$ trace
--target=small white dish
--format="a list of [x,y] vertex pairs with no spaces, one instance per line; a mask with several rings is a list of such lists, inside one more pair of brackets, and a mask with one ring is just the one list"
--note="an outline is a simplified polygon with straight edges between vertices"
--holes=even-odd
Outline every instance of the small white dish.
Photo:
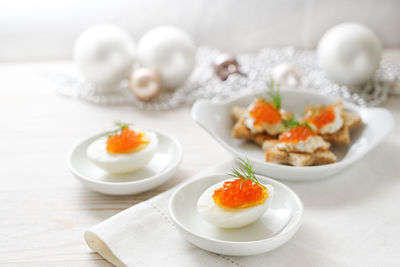
[[264,184],[271,184],[274,188],[274,197],[270,207],[262,217],[252,224],[236,229],[227,229],[219,228],[207,222],[201,218],[197,211],[197,202],[202,193],[211,186],[228,178],[226,174],[221,173],[217,174],[213,174],[189,181],[179,187],[170,198],[169,207],[170,216],[179,231],[187,241],[205,250],[220,254],[236,256],[245,256],[264,253],[274,249],[282,245],[292,238],[299,228],[301,224],[301,220],[303,212],[303,205],[297,194],[288,187],[281,183],[272,179],[257,175],[260,182]]
[[306,105],[313,105],[320,104],[329,105],[341,100],[346,110],[359,114],[363,120],[363,125],[351,131],[351,145],[347,147],[345,146],[333,146],[332,151],[337,157],[337,163],[317,166],[298,167],[265,162],[265,155],[263,150],[258,146],[254,144],[233,138],[231,135],[231,131],[234,124],[231,113],[233,106],[248,106],[260,94],[243,96],[235,99],[217,103],[205,100],[200,100],[195,103],[192,109],[192,115],[193,119],[216,139],[220,144],[237,158],[247,158],[254,163],[254,171],[258,173],[278,179],[297,181],[310,180],[329,176],[342,170],[346,167],[361,159],[364,156],[383,140],[391,131],[394,125],[394,118],[388,110],[381,108],[364,108],[331,96],[326,96],[299,90],[281,90],[282,104],[282,108],[300,115],[303,114]]
[[106,172],[91,162],[86,153],[88,146],[103,134],[99,134],[86,138],[78,142],[72,149],[68,155],[67,160],[67,164],[70,170],[79,181],[90,189],[101,193],[113,195],[127,195],[140,193],[154,188],[160,185],[170,179],[177,169],[183,157],[183,150],[181,145],[178,140],[166,134],[150,129],[146,129],[157,134],[159,142],[155,153],[151,161],[143,168],[134,172],[123,174],[114,174]]

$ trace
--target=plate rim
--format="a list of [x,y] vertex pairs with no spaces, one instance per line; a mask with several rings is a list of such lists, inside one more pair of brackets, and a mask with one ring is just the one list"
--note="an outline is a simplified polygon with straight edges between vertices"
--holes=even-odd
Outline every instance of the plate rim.
[[[261,164],[269,167],[294,170],[302,172],[306,172],[309,170],[316,170],[321,171],[329,169],[345,167],[361,159],[362,158],[379,144],[388,135],[393,131],[394,125],[394,119],[390,111],[384,108],[371,107],[362,107],[355,105],[355,104],[336,96],[331,97],[323,94],[301,90],[285,89],[280,92],[297,93],[316,96],[315,95],[327,98],[329,97],[332,102],[339,101],[343,102],[344,106],[356,111],[359,115],[363,111],[369,111],[378,110],[387,112],[390,123],[389,130],[384,134],[380,140],[371,144],[366,152],[362,153],[361,156],[329,164],[314,166],[289,166],[261,161],[259,159],[251,157],[251,160],[258,164]],[[196,110],[199,109],[198,105],[204,104],[218,106],[225,106],[241,99],[259,95],[261,93],[248,93],[233,98],[220,101],[215,101],[203,99],[197,100],[194,104],[191,110],[192,119],[208,133],[225,149],[236,157],[242,157],[243,155],[233,147],[226,143],[221,137],[208,127],[201,122],[198,118]]]
[[91,139],[100,137],[103,133],[98,133],[89,135],[84,138],[82,138],[75,142],[72,147],[69,151],[67,155],[67,160],[66,158],[68,168],[74,176],[87,182],[97,184],[117,187],[118,186],[134,185],[136,184],[147,183],[151,181],[160,179],[163,175],[173,170],[179,166],[183,159],[183,149],[182,145],[177,138],[158,130],[153,129],[146,127],[139,127],[142,129],[154,132],[158,135],[162,135],[166,137],[171,140],[173,144],[177,147],[179,157],[175,164],[167,167],[166,169],[157,175],[142,179],[132,181],[122,182],[118,182],[98,181],[80,173],[73,167],[72,160],[73,155],[77,148],[85,142]]
[[285,232],[283,234],[283,230],[287,229],[286,225],[276,236],[264,239],[252,241],[228,241],[205,237],[205,236],[195,233],[183,225],[175,216],[172,209],[173,201],[180,190],[187,185],[202,179],[205,179],[214,176],[218,176],[227,175],[224,173],[212,173],[210,174],[204,175],[188,181],[182,184],[174,191],[169,200],[168,207],[169,214],[173,222],[178,225],[180,229],[194,236],[203,240],[215,242],[221,244],[239,245],[244,244],[252,244],[256,245],[262,243],[271,242],[277,238],[281,238],[283,236],[290,235],[294,231],[293,235],[297,232],[300,227],[302,223],[304,212],[304,205],[302,201],[295,191],[286,185],[272,178],[257,174],[257,176],[261,176],[261,178],[268,180],[272,180],[273,182],[278,184],[287,190],[293,195],[296,202],[299,206],[300,215],[296,218],[295,224]]

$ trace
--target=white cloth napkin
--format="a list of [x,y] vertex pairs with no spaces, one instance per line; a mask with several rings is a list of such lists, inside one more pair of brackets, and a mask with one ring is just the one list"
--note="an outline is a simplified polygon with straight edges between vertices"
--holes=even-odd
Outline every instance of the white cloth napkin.
[[[360,162],[335,176],[311,182],[284,182],[297,193],[304,203],[305,211],[302,225],[296,235],[289,242],[277,249],[260,255],[244,257],[233,257],[214,254],[195,247],[182,238],[171,222],[168,211],[168,202],[174,188],[151,199],[131,207],[86,231],[85,238],[89,246],[113,264],[120,266],[175,266],[179,267],[214,266],[363,266],[400,266],[400,210],[397,206],[400,202],[400,164],[394,164],[393,160],[400,149],[400,142],[385,142]],[[231,160],[210,168],[202,173],[225,172],[231,169],[233,162]]]
[[[96,225],[85,232],[85,239],[90,248],[97,252],[107,260],[117,266],[183,266],[187,267],[204,266],[226,266],[227,263],[234,264],[233,259],[207,252],[192,245],[184,240],[177,231],[169,217],[168,206],[169,199],[176,187],[169,190],[153,198],[133,206]],[[220,164],[209,168],[189,179],[194,179],[201,175],[217,172],[225,172],[231,169],[234,164],[232,158]]]

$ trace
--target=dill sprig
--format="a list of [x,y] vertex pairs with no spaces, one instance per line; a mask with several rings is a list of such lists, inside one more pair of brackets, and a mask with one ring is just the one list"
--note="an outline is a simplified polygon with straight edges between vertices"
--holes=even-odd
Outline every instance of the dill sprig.
[[287,129],[289,130],[296,127],[301,126],[305,126],[312,130],[312,129],[308,122],[307,121],[301,122],[297,121],[294,116],[290,116],[289,118],[285,119],[282,120],[283,126]]
[[253,163],[251,163],[248,159],[244,160],[240,158],[239,157],[240,165],[241,165],[237,170],[236,168],[232,168],[231,173],[228,173],[229,176],[236,178],[242,179],[240,186],[241,189],[241,187],[243,182],[247,180],[251,180],[252,182],[257,184],[265,188],[265,186],[260,183],[256,177],[253,170]]
[[115,121],[117,122],[114,122],[115,127],[118,127],[114,130],[103,133],[104,136],[112,136],[117,134],[121,132],[126,128],[128,128],[134,124],[130,123],[126,123],[119,121]]
[[279,90],[279,88],[277,89],[275,89],[275,83],[273,79],[271,79],[271,81],[268,87],[269,87],[268,96],[270,97],[274,107],[279,110],[280,110],[281,106],[281,98]]
[[283,119],[282,122],[285,128],[290,129],[295,128],[293,127],[301,126],[301,123],[294,118],[294,116],[291,116],[287,119]]

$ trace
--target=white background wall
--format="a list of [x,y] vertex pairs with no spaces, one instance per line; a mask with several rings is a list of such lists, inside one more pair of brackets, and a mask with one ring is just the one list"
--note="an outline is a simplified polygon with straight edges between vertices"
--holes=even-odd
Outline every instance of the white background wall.
[[73,44],[80,32],[91,25],[99,23],[113,23],[125,28],[137,39],[147,30],[155,26],[163,24],[176,25],[191,33],[199,44],[212,46],[225,50],[235,52],[254,51],[261,47],[273,47],[290,45],[303,48],[313,48],[323,33],[331,26],[344,21],[356,21],[366,24],[374,30],[382,41],[385,47],[400,47],[400,0],[203,0],[0,0],[0,61],[70,59]]

